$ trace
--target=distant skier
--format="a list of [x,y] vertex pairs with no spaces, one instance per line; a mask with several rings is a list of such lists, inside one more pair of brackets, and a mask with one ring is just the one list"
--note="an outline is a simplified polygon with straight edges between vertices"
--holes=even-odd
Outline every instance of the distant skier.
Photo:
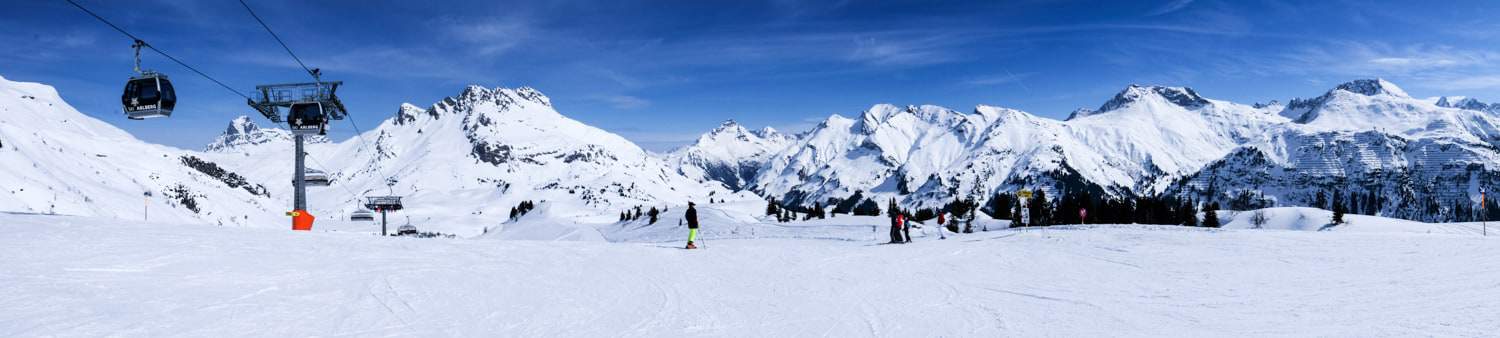
[[891,243],[906,243],[906,237],[901,236],[901,232],[906,226],[906,216],[901,213],[895,213],[895,216],[891,216]]
[[698,233],[699,223],[694,202],[689,202],[684,218],[686,219],[689,230],[688,241],[685,249],[696,249],[695,241]]
[[903,239],[901,231],[901,227],[904,223],[902,216],[898,213],[894,213],[891,218],[890,237],[891,239],[889,243],[892,244],[903,243]]
[[902,215],[902,220],[903,222],[901,227],[904,234],[905,239],[905,243],[912,243],[912,238],[910,233],[911,223],[912,222],[910,217],[906,217],[903,213]]

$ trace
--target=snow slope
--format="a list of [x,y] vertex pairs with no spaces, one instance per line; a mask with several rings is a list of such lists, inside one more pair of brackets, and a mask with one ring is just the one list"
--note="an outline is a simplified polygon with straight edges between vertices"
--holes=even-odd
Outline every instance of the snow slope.
[[[246,178],[219,163],[204,160],[202,154],[144,142],[113,126],[83,114],[64,102],[54,88],[41,84],[10,81],[0,77],[0,212],[16,212],[95,216],[137,220],[149,217],[153,220],[238,225],[260,224],[280,219],[279,194],[270,193],[262,182]],[[131,123],[159,123],[154,120]]]
[[99,218],[0,214],[0,258],[0,292],[8,301],[0,309],[0,335],[7,336],[837,336],[1486,336],[1500,330],[1500,259],[1500,240],[1469,235],[1200,229],[1151,226],[1097,226],[994,231],[904,245],[875,245],[871,242],[779,239],[723,240],[708,236],[706,250],[687,251],[670,244],[407,239],[353,234],[137,223]]

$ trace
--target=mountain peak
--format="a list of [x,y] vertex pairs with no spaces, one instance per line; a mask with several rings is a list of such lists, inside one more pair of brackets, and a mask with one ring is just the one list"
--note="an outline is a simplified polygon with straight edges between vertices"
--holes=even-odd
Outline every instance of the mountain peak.
[[248,116],[242,115],[231,121],[224,134],[227,135],[237,135],[254,133],[260,129]]
[[[205,147],[205,151],[215,152],[228,151],[244,147],[276,142],[289,142],[293,141],[293,136],[289,131],[278,128],[261,129],[250,117],[241,115],[232,120],[224,132]],[[329,139],[321,135],[312,135],[305,138],[308,143],[330,143]]]
[[1464,109],[1469,110],[1477,110],[1481,111],[1489,109],[1490,105],[1473,98],[1465,97],[1450,97],[1444,96],[1439,99],[1435,104],[1440,107]]
[[1210,103],[1190,88],[1184,87],[1146,86],[1135,84],[1131,84],[1121,91],[1109,101],[1102,105],[1096,112],[1106,112],[1118,109],[1133,103],[1153,97],[1158,97],[1169,103],[1177,105],[1187,109],[1195,109]]
[[1097,113],[1093,110],[1088,108],[1079,108],[1069,113],[1069,114],[1065,120],[1074,120],[1072,119],[1088,116]]
[[768,126],[753,132],[752,133],[759,137],[767,139],[779,138],[785,136],[776,129]]
[[1409,97],[1406,92],[1391,82],[1378,78],[1373,79],[1361,79],[1348,82],[1336,86],[1333,91],[1341,90],[1349,92],[1368,96],[1383,95],[1388,95],[1398,97]]
[[727,119],[720,124],[720,125],[709,132],[709,135],[716,135],[728,133],[743,134],[748,133],[748,131],[734,120],[732,119]]

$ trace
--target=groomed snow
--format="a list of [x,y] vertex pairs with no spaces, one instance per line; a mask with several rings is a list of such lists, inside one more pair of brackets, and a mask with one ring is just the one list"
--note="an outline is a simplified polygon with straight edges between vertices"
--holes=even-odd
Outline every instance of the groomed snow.
[[[296,233],[274,229],[150,224],[82,217],[0,214],[0,299],[0,336],[653,336],[1486,336],[1500,330],[1500,239],[1465,235],[1401,232],[1210,230],[1165,226],[1121,225],[1074,226],[950,235],[948,241],[922,238],[910,245],[877,245],[867,240],[752,239],[705,239],[706,250],[680,250],[680,244],[388,238],[341,232]],[[825,220],[801,226],[835,226],[837,221]],[[871,219],[843,218],[856,224]]]

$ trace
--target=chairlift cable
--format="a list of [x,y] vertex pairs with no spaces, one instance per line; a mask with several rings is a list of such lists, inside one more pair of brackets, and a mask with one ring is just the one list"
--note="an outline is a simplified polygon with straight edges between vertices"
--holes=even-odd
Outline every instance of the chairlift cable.
[[[310,153],[306,153],[306,157],[310,159],[321,168],[325,168],[324,169],[325,176],[327,174],[327,170],[331,170],[330,167],[324,165],[314,156]],[[340,185],[341,188],[351,195],[353,201],[357,202],[358,204],[360,195],[356,193],[351,190],[346,186]]]
[[197,69],[163,51],[148,43],[104,18],[73,0],[64,0],[103,23],[135,41],[145,47],[148,48],[191,71],[215,83],[229,91],[248,100],[250,97]]
[[[369,147],[368,144],[363,137],[362,132],[357,124],[353,118],[345,118],[348,120],[355,130],[355,134],[360,141],[362,147],[369,150],[374,151],[374,149]],[[383,168],[377,168],[377,172],[381,174],[385,181],[389,182],[391,177],[384,174],[383,172]],[[396,195],[391,184],[386,184],[390,195]]]

